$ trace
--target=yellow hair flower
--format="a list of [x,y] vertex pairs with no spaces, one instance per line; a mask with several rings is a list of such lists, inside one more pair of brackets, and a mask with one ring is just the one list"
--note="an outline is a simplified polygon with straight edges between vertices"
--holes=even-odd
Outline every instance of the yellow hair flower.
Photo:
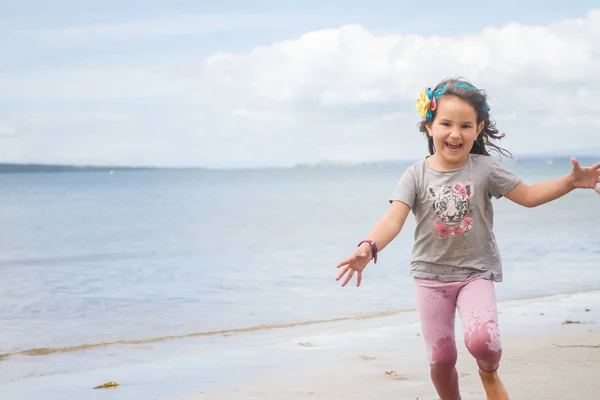
[[431,105],[431,100],[429,96],[428,89],[424,88],[421,93],[419,97],[416,101],[416,110],[422,118],[424,120],[426,119],[429,111],[430,103]]

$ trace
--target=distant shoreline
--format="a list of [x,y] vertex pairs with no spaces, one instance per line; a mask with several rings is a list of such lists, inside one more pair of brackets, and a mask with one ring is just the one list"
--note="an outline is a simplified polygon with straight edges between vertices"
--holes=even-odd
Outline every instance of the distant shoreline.
[[[330,161],[324,160],[320,162],[308,163],[299,163],[287,166],[230,167],[183,166],[179,167],[159,166],[127,166],[93,165],[57,164],[43,163],[0,163],[0,173],[31,173],[46,172],[50,173],[71,172],[95,172],[128,171],[161,170],[203,170],[207,171],[248,170],[293,169],[310,169],[314,168],[375,167],[400,166],[412,163],[417,160],[384,160],[348,162],[342,161]],[[555,163],[570,162],[570,156],[560,155],[545,155],[515,155],[513,160],[502,156],[502,160],[517,164],[530,163],[544,163],[548,164]],[[596,157],[589,155],[575,155],[580,161],[589,160],[595,162],[600,158],[600,154]]]
[[51,164],[25,163],[0,163],[0,173],[19,173],[42,172],[51,172],[55,173],[60,172],[107,172],[123,170],[152,170],[158,168],[152,167],[142,167],[110,166],[98,166],[92,165],[86,166]]

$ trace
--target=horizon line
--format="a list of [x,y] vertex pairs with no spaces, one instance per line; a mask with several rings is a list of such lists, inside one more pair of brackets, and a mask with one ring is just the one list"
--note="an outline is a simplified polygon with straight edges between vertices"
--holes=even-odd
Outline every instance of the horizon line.
[[[292,164],[284,165],[240,166],[207,166],[199,165],[181,166],[130,164],[132,165],[116,164],[86,164],[64,163],[38,162],[0,162],[0,171],[6,168],[14,168],[20,170],[32,169],[53,171],[62,170],[174,170],[209,170],[213,171],[222,170],[246,170],[269,169],[287,169],[321,167],[382,166],[400,165],[412,162],[416,162],[419,158],[405,158],[401,159],[387,159],[355,161],[349,160],[324,160],[313,162],[300,162]],[[501,157],[511,162],[526,161],[549,161],[570,159],[571,157],[588,158],[593,158],[592,154],[582,154],[578,155],[573,152],[574,155],[570,155],[551,153],[529,154],[513,154],[513,158],[507,157]]]

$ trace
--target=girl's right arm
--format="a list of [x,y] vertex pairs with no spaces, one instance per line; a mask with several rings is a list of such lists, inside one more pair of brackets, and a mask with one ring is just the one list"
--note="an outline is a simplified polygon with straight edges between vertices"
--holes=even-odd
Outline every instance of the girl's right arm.
[[[376,244],[378,251],[382,250],[399,234],[403,227],[410,210],[408,205],[399,201],[393,201],[385,214],[374,226],[366,239],[372,240]],[[351,279],[355,272],[357,273],[357,287],[360,286],[362,278],[362,272],[373,257],[371,244],[364,243],[357,248],[351,256],[340,262],[337,266],[340,271],[336,279],[338,281],[347,274],[345,280],[341,283],[344,287]]]
[[[375,242],[379,251],[383,250],[401,231],[410,211],[410,207],[404,203],[399,201],[393,201],[384,215],[375,225],[372,229],[367,238]],[[364,243],[360,246],[365,246],[368,251],[369,257],[372,257],[370,245]]]

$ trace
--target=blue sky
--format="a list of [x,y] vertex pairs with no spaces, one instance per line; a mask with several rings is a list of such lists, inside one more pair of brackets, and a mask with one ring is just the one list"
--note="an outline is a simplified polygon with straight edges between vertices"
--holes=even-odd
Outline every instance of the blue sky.
[[7,162],[47,162],[80,164],[238,166],[285,165],[323,160],[354,161],[419,157],[425,154],[424,139],[417,134],[414,101],[421,87],[448,76],[463,75],[488,91],[499,127],[508,131],[505,145],[518,154],[600,148],[600,106],[593,95],[600,90],[600,80],[595,72],[600,64],[600,7],[594,12],[592,0],[559,4],[539,1],[504,1],[502,6],[489,7],[481,1],[444,2],[435,0],[416,8],[415,3],[386,1],[222,1],[209,3],[193,1],[58,1],[48,2],[25,0],[0,4],[0,50],[4,54],[0,68],[0,160]]

